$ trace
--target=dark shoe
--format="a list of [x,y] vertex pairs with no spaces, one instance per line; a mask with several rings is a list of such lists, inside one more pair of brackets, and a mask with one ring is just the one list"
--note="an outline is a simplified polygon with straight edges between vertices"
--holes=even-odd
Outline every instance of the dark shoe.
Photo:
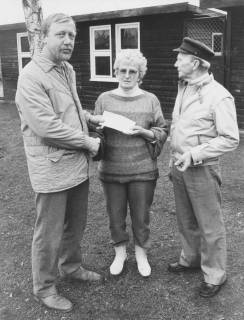
[[67,299],[57,294],[56,294],[45,297],[41,298],[43,297],[34,296],[34,299],[42,304],[46,307],[57,310],[65,312],[68,312],[72,310],[73,306],[71,302]]
[[100,281],[102,280],[102,276],[101,275],[97,273],[86,269],[82,267],[79,268],[79,269],[72,273],[65,276],[65,278],[67,278],[71,280],[84,281],[89,281],[93,282],[96,281]]
[[210,284],[205,282],[203,282],[201,286],[199,291],[199,295],[202,297],[209,298],[214,296],[219,292],[221,288],[224,284],[225,282],[219,285]]
[[184,266],[177,262],[173,263],[172,263],[168,265],[168,271],[174,273],[178,273],[182,272],[193,271],[199,269],[199,267],[188,267]]

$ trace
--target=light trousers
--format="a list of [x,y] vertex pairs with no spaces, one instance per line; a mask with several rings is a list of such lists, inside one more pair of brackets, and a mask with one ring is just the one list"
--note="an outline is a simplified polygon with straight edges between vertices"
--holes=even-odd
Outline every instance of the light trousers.
[[70,189],[64,191],[52,193],[36,193],[36,208],[37,214],[32,245],[32,260],[33,290],[34,294],[43,297],[56,293],[55,281],[57,276],[58,268],[61,273],[66,274],[72,273],[80,267],[82,260],[80,245],[87,221],[87,214],[88,198],[89,180],[86,181]]
[[218,165],[200,166],[190,167],[184,172],[180,172],[174,165],[171,173],[173,182],[176,206],[176,212],[178,225],[182,246],[182,251],[180,256],[179,263],[185,266],[201,266],[205,282],[216,285],[223,283],[226,279],[226,236],[224,223],[221,208],[221,195],[220,191],[221,179]]
[[132,228],[135,244],[146,249],[150,246],[149,236],[150,232],[149,223],[150,225],[150,207],[152,203],[156,184],[156,180],[151,181],[138,181],[123,183],[113,183],[103,182],[103,186],[106,200],[108,216],[109,216],[111,237],[115,246],[123,244],[129,241],[129,236],[126,230],[126,225],[127,207],[129,204],[130,213],[132,224]]

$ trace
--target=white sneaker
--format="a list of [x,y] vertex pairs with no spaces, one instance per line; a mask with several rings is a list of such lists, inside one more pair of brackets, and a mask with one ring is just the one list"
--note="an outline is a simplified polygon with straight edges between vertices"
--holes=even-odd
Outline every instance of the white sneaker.
[[126,262],[127,257],[126,250],[126,246],[116,246],[114,247],[115,251],[115,257],[113,262],[110,267],[110,271],[111,275],[119,275],[123,271],[125,260]]
[[140,274],[144,277],[149,277],[151,274],[151,268],[148,261],[146,251],[145,249],[138,246],[135,246],[135,255],[137,263],[138,270]]

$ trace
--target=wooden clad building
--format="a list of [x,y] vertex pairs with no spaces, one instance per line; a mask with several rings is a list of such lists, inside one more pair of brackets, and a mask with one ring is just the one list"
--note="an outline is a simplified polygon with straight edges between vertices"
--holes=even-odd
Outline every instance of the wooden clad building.
[[227,88],[235,98],[239,128],[243,130],[244,128],[244,0],[201,0],[200,4],[202,8],[216,8],[227,11],[226,35],[225,38],[225,78],[224,83]]
[[[115,88],[117,84],[112,68],[116,53],[123,49],[128,48],[140,49],[148,60],[148,71],[143,81],[142,88],[155,93],[160,100],[166,118],[170,120],[177,89],[177,73],[174,66],[176,55],[172,50],[180,45],[183,36],[188,35],[198,39],[202,39],[218,53],[215,59],[213,67],[216,77],[220,82],[224,82],[223,70],[224,66],[223,51],[223,39],[225,27],[225,16],[214,13],[210,10],[200,9],[185,2],[171,5],[165,5],[81,15],[74,16],[77,26],[77,33],[75,49],[70,61],[76,71],[77,77],[77,90],[84,108],[93,110],[96,98],[102,92]],[[0,52],[0,74],[3,85],[0,91],[0,99],[13,100],[15,95],[18,73],[30,59],[27,36],[24,24],[0,26],[0,39],[1,43]]]

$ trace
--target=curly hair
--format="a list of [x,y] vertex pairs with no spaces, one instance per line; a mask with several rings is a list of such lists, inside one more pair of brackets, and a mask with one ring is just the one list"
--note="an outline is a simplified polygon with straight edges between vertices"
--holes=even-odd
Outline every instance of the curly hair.
[[113,67],[115,71],[115,75],[116,75],[118,74],[118,70],[121,64],[124,63],[132,65],[138,69],[139,77],[139,84],[141,84],[142,80],[146,73],[147,69],[147,60],[139,50],[133,49],[124,49],[117,55]]

